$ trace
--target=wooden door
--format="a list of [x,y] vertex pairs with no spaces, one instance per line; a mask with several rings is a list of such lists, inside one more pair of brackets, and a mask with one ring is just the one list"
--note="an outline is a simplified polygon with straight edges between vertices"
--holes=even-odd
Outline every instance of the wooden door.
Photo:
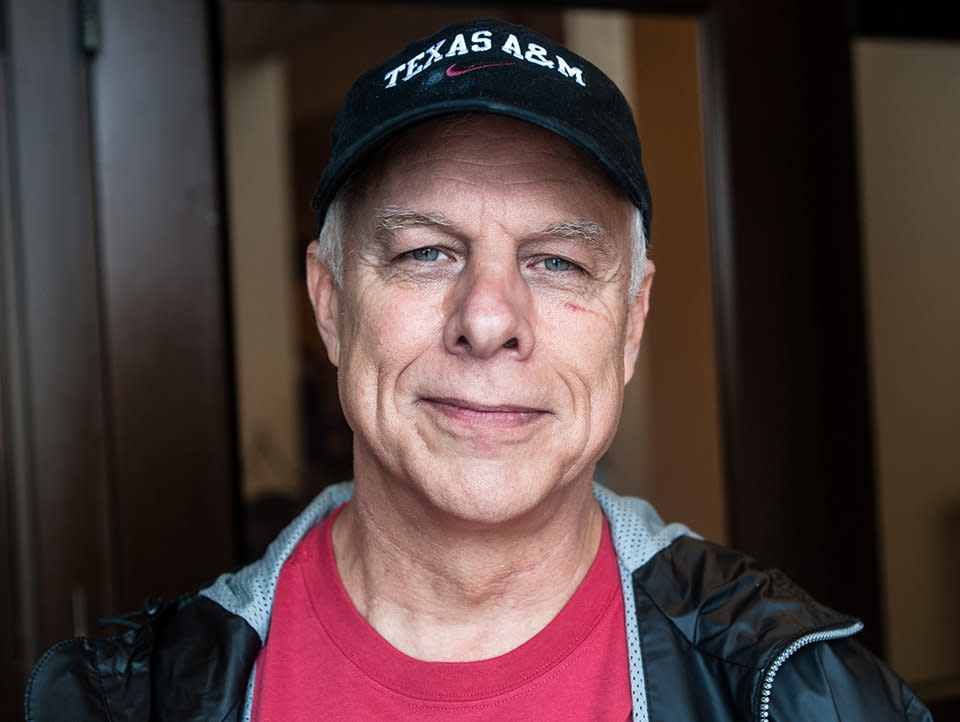
[[5,39],[1,74],[5,122],[0,128],[2,323],[0,330],[0,475],[4,531],[0,554],[2,627],[3,681],[0,717],[18,716],[24,677],[41,651],[59,638],[97,632],[95,619],[140,606],[153,591],[168,597],[195,587],[234,564],[237,556],[237,507],[232,384],[218,137],[216,78],[212,61],[212,6],[192,0],[74,2],[70,0],[9,0],[3,7]]

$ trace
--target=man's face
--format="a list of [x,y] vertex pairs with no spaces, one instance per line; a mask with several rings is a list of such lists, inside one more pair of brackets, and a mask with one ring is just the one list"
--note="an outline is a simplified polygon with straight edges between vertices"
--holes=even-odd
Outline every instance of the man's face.
[[632,208],[593,159],[558,136],[519,120],[483,115],[429,121],[411,130],[378,161],[355,200],[344,240],[345,262],[342,290],[337,289],[323,267],[308,254],[308,282],[321,333],[337,371],[341,404],[355,435],[354,458],[357,485],[372,484],[401,503],[407,498],[469,523],[500,523],[549,506],[579,485],[589,485],[595,463],[609,445],[619,420],[624,386],[632,374],[647,306],[649,280],[634,305],[628,302]]

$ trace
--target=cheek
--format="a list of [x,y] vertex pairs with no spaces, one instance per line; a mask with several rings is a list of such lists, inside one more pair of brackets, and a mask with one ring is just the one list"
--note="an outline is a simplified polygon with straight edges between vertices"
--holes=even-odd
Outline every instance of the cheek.
[[587,306],[584,302],[566,301],[561,304],[555,313],[547,315],[545,326],[550,328],[540,340],[550,339],[551,353],[555,366],[574,395],[576,412],[591,438],[599,440],[609,437],[619,420],[624,388],[623,371],[624,322],[603,306]]
[[582,306],[570,301],[566,301],[562,304],[564,309],[577,314],[587,314],[597,318],[601,316],[599,312]]
[[386,377],[395,376],[440,338],[440,324],[438,304],[427,298],[410,297],[406,294],[386,293],[381,290],[374,290],[352,300],[344,318],[344,348],[348,349],[346,359],[341,366],[342,373],[356,377],[362,377],[368,386],[372,381],[380,382]]
[[544,308],[541,317],[541,342],[551,338],[557,354],[571,367],[579,370],[585,380],[596,382],[610,377],[622,379],[623,351],[625,336],[625,321],[605,305],[566,300]]

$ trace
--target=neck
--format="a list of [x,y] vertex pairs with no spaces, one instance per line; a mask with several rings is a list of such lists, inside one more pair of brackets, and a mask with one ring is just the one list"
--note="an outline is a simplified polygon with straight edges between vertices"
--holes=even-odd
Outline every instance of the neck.
[[374,628],[397,649],[417,659],[432,661],[472,661],[502,655],[530,639],[556,616],[580,584],[596,556],[602,533],[602,515],[587,480],[523,518],[497,525],[480,527],[445,518],[431,509],[397,503],[396,495],[380,495],[358,483],[354,498],[334,522],[333,541],[337,567],[346,590],[357,609]]

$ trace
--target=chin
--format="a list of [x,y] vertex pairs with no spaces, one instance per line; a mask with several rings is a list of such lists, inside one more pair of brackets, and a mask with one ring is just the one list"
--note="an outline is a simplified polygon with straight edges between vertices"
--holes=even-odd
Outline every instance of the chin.
[[462,466],[445,474],[439,474],[433,469],[428,482],[420,486],[419,491],[429,504],[448,517],[470,525],[483,526],[504,525],[550,509],[568,490],[573,481],[561,481],[559,469],[555,474],[540,472],[535,480],[517,472],[516,468],[508,469],[487,463]]

